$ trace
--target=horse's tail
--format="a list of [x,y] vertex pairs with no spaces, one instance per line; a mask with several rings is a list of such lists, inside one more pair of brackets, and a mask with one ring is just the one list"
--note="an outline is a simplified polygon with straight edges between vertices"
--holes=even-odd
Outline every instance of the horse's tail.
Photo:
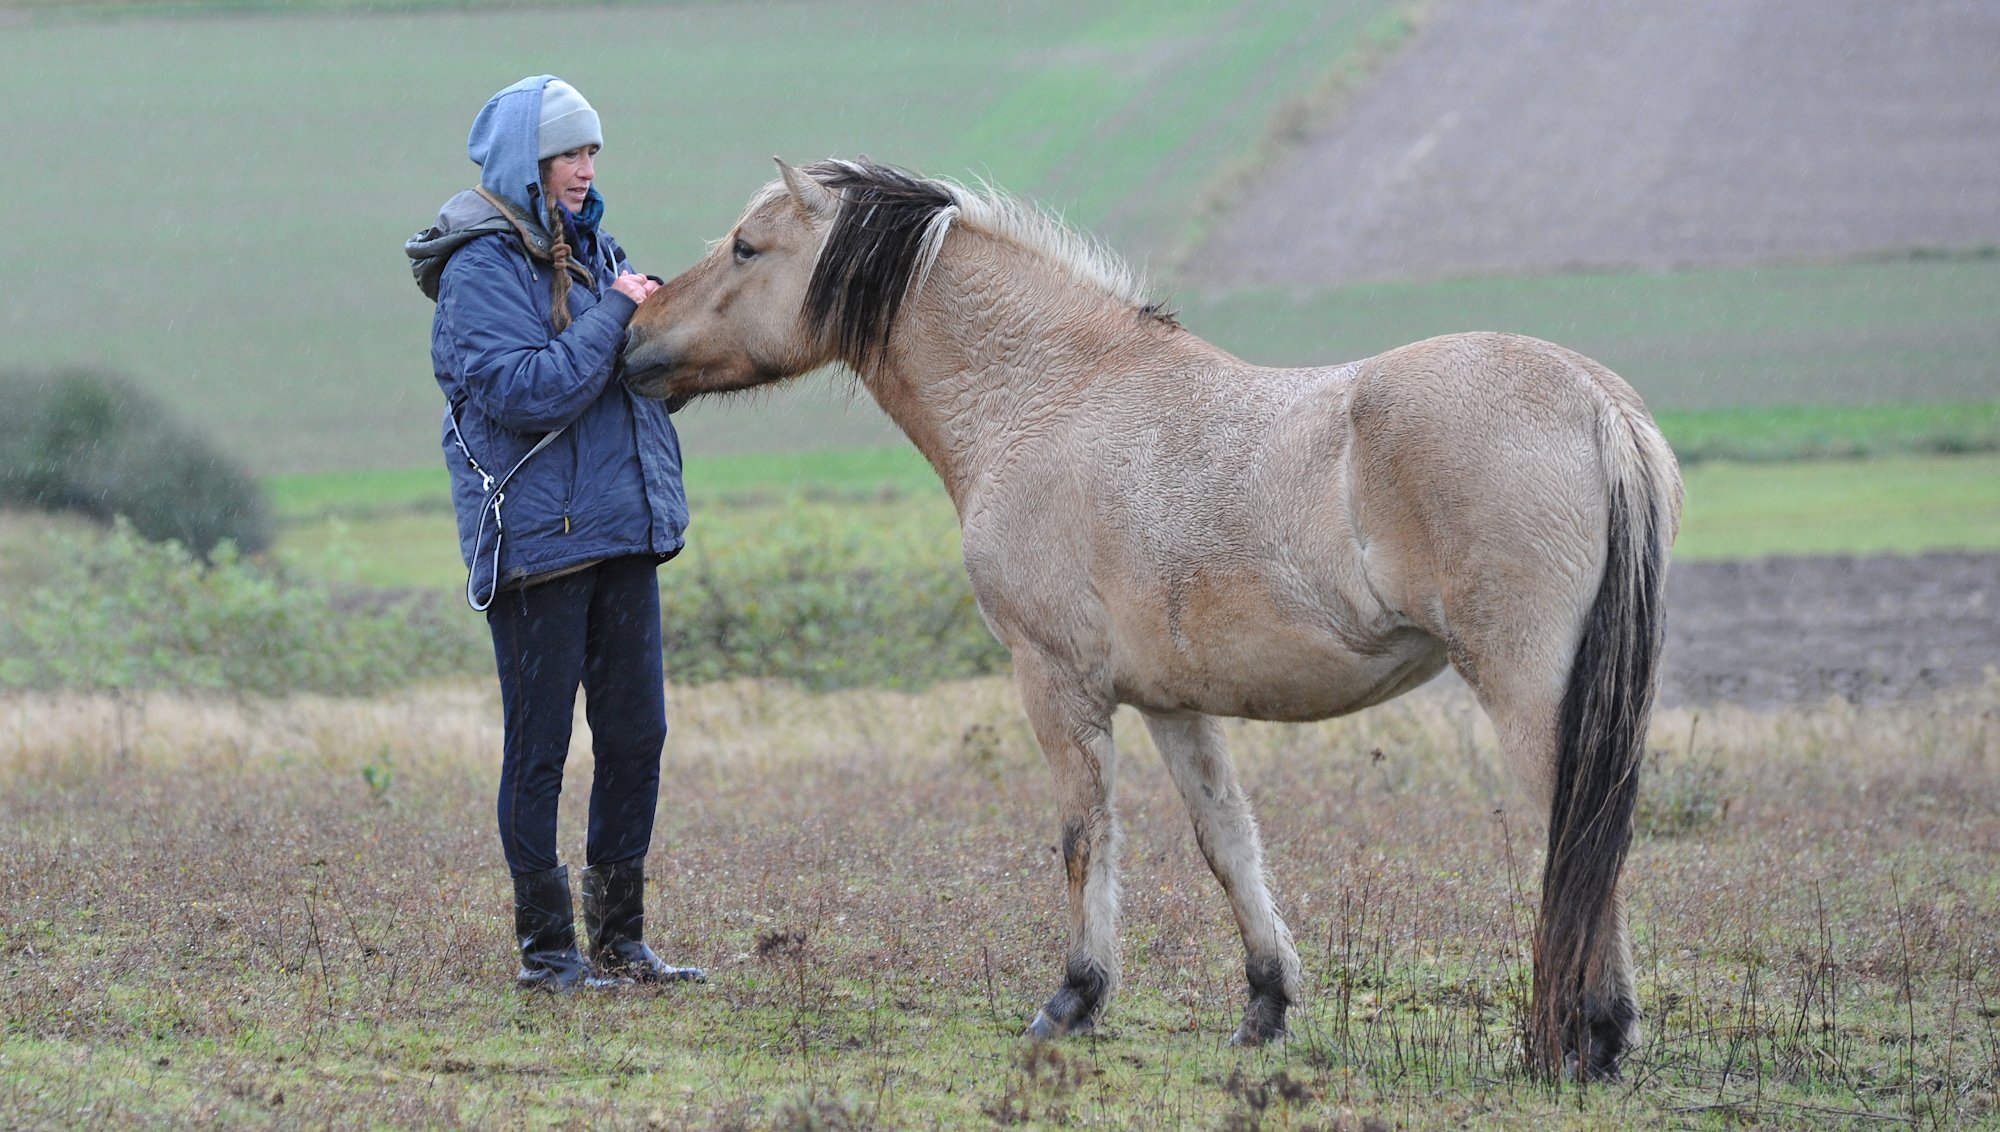
[[1653,423],[1636,407],[1610,406],[1600,415],[1599,446],[1608,489],[1607,544],[1603,573],[1577,643],[1557,724],[1552,799],[1538,933],[1534,947],[1529,1053],[1535,1067],[1553,1077],[1572,1055],[1577,1076],[1615,1075],[1619,1056],[1636,1033],[1637,1009],[1632,996],[1618,879],[1631,839],[1639,770],[1644,751],[1663,635],[1663,584],[1667,552],[1678,524],[1679,478],[1671,452]]

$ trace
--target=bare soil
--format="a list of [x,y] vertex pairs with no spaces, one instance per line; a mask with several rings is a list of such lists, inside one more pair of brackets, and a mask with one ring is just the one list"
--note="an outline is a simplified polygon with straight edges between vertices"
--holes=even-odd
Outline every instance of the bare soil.
[[1835,696],[1863,704],[1920,696],[1948,687],[1980,681],[2000,665],[2000,554],[1935,553],[1915,556],[1775,558],[1743,562],[1674,564],[1668,579],[1668,634],[1660,702],[1669,705],[1729,702],[1757,706],[1816,703]]
[[1918,249],[1991,249],[2000,241],[2000,121],[2000,6],[1983,0],[1684,0],[1435,0],[1406,48],[1326,122],[1306,135],[1229,210],[1183,267],[1189,278],[1209,287],[1249,284],[1301,285],[1593,268],[1664,268],[1824,260]]

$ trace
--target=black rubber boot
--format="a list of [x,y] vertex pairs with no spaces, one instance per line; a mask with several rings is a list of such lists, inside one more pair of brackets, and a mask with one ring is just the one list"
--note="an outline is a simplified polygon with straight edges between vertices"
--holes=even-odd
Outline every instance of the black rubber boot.
[[615,986],[628,980],[600,977],[577,950],[567,869],[566,865],[514,878],[516,932],[522,965],[516,977],[517,987],[565,991]]
[[659,958],[644,942],[644,870],[643,857],[623,862],[585,868],[581,875],[584,918],[592,960],[600,971],[647,983],[706,980],[701,968],[671,966]]

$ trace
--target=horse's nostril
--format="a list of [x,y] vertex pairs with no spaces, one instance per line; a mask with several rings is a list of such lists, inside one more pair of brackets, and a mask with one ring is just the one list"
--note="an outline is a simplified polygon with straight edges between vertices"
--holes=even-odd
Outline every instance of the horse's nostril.
[[643,340],[636,341],[628,340],[623,356],[623,365],[628,378],[649,376],[668,368],[665,352],[655,341]]

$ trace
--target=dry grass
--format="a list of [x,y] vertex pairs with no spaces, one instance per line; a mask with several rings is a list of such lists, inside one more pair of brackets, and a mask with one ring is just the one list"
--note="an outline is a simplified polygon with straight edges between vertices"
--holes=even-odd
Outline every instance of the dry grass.
[[[1175,796],[1135,720],[1123,719],[1127,982],[1097,1037],[1036,1051],[1017,1035],[1058,974],[1063,912],[1047,777],[1004,682],[818,696],[758,682],[678,690],[652,882],[655,946],[711,970],[706,986],[561,999],[512,992],[507,890],[491,825],[498,705],[477,686],[446,686],[381,700],[14,697],[0,705],[0,1123],[817,1127],[919,1127],[981,1124],[1238,1127],[1973,1126],[2000,1120],[2000,806],[2000,679],[1926,703],[1892,708],[1663,712],[1630,879],[1646,1036],[1620,1087],[1548,1089],[1518,1075],[1515,1039],[1540,828],[1496,761],[1489,731],[1460,689],[1444,685],[1332,725],[1231,729],[1312,989],[1286,1046],[1256,1053],[1226,1047],[1243,998],[1240,947]],[[580,799],[589,754],[580,736],[569,796]]]

